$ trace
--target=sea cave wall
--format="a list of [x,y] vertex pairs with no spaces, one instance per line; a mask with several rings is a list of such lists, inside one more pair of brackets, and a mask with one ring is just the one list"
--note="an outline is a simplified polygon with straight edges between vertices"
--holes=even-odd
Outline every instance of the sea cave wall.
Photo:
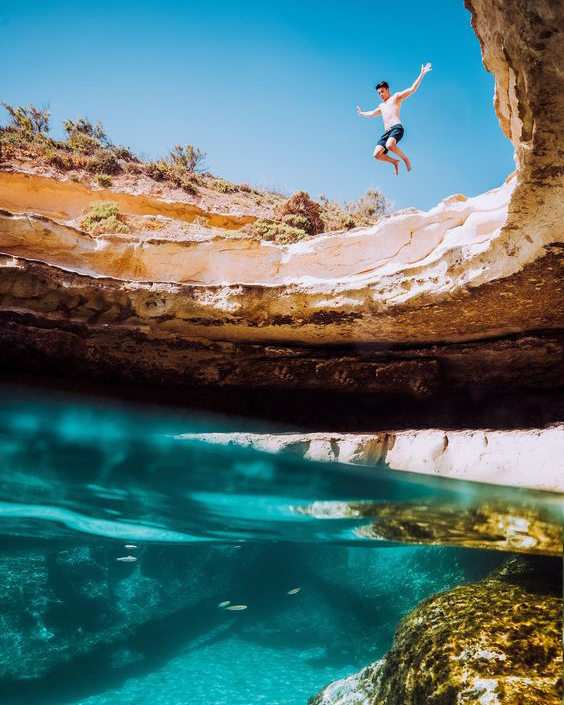
[[[367,391],[414,400],[449,394],[477,395],[510,390],[552,392],[562,378],[562,220],[562,44],[560,3],[544,0],[533,7],[523,2],[467,2],[485,63],[497,80],[494,104],[502,130],[515,146],[517,172],[498,188],[478,197],[450,196],[426,213],[410,209],[386,216],[373,227],[323,235],[289,246],[257,241],[235,230],[245,221],[244,214],[204,214],[209,221],[224,219],[233,235],[196,235],[185,222],[194,219],[195,206],[187,204],[184,225],[167,238],[136,233],[94,236],[80,230],[74,217],[88,194],[71,183],[3,165],[0,184],[0,274],[0,346],[5,369],[103,379],[182,388],[321,391],[360,394]],[[117,193],[131,213],[148,210],[145,196]],[[181,219],[181,205],[162,202],[162,212]],[[159,199],[151,199],[150,211],[159,212]]]

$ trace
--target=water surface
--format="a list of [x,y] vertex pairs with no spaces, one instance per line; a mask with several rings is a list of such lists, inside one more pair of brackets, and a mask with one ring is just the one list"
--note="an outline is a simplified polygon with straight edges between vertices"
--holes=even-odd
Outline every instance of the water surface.
[[[357,670],[387,653],[398,621],[427,595],[481,578],[512,554],[502,549],[528,550],[526,536],[533,533],[537,553],[549,553],[561,520],[560,499],[549,494],[417,476],[378,467],[315,463],[293,457],[176,438],[177,434],[237,430],[237,421],[106,404],[92,399],[41,395],[5,386],[0,407],[0,534],[3,583],[0,589],[0,702],[31,705],[120,705],[126,703],[168,705],[247,705],[258,701],[274,705],[302,705],[325,684]],[[447,508],[447,516],[471,516],[478,527],[491,515],[503,530],[492,531],[492,521],[479,537],[480,550],[464,548],[468,524],[432,529]],[[551,539],[538,542],[541,531]]]

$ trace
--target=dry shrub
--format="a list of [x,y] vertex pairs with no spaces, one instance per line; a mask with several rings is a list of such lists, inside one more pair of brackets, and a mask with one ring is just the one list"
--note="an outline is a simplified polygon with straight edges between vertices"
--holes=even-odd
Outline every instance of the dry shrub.
[[304,219],[305,227],[302,228],[307,234],[314,235],[323,232],[324,226],[321,216],[321,208],[319,204],[312,200],[306,192],[301,191],[288,198],[276,212],[277,216],[283,219],[288,215],[295,216],[299,216]]
[[166,161],[173,166],[182,167],[190,172],[203,171],[205,168],[205,161],[207,154],[198,148],[189,144],[184,146],[176,144],[167,156]]
[[347,204],[346,209],[351,215],[366,219],[375,222],[382,215],[386,212],[390,204],[381,192],[375,189],[369,189],[356,201]]
[[144,172],[144,165],[138,162],[131,161],[126,163],[124,169],[127,174],[132,175],[136,175],[140,174]]

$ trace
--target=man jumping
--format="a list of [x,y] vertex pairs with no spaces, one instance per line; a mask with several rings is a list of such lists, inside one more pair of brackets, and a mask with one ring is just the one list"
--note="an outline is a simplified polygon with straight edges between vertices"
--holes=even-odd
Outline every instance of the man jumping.
[[431,63],[422,65],[420,74],[410,88],[390,95],[389,84],[384,80],[377,84],[376,88],[383,102],[379,104],[377,108],[372,111],[363,112],[357,105],[357,113],[362,116],[371,117],[381,114],[383,118],[385,130],[386,130],[378,142],[373,154],[376,159],[393,164],[397,176],[399,172],[399,160],[387,156],[388,150],[396,154],[404,161],[407,171],[411,171],[411,163],[405,154],[397,147],[397,143],[401,140],[404,134],[404,129],[400,121],[400,109],[402,101],[416,91],[420,84],[424,75],[431,71]]

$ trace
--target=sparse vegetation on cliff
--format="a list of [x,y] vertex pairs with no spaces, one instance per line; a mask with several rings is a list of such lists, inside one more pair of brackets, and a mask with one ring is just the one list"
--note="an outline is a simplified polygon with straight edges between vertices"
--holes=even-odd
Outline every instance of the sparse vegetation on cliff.
[[370,190],[357,201],[343,206],[322,196],[319,203],[311,199],[306,192],[301,191],[288,198],[275,209],[273,219],[260,219],[244,227],[245,231],[261,239],[282,244],[290,244],[324,232],[339,230],[349,230],[355,227],[372,225],[386,212],[389,203],[379,191]]
[[275,219],[259,219],[255,222],[245,227],[245,231],[263,240],[275,242],[279,244],[288,244],[302,240],[309,236],[321,233],[324,229],[324,223],[321,217],[322,210],[320,204],[312,200],[306,192],[300,191],[284,201],[275,211]]
[[129,229],[120,213],[118,203],[111,201],[100,201],[92,204],[84,213],[79,222],[81,228],[93,234],[112,233],[124,233],[129,232]]
[[[274,188],[259,188],[244,184],[239,185],[205,171],[206,152],[193,145],[175,145],[164,158],[147,161],[140,160],[128,147],[113,144],[100,122],[93,123],[86,118],[68,119],[63,122],[66,137],[62,141],[49,136],[50,110],[31,106],[14,106],[3,102],[9,116],[9,124],[0,128],[0,161],[24,162],[30,160],[35,164],[47,166],[61,172],[71,172],[70,178],[103,188],[120,187],[120,176],[128,183],[145,180],[147,190],[156,189],[160,194],[165,187],[182,189],[185,193],[198,199],[202,197],[214,199],[213,192],[224,195],[228,211],[231,205],[247,206],[260,211],[256,222],[245,227],[246,232],[258,238],[282,244],[292,243],[324,232],[349,229],[373,224],[386,211],[389,204],[381,193],[371,189],[357,201],[343,205],[322,195],[315,201],[303,190],[291,196]],[[238,202],[236,193],[244,200]]]
[[96,183],[100,186],[104,188],[109,188],[112,184],[112,180],[110,176],[106,174],[97,174],[95,178]]
[[7,103],[2,103],[11,118],[8,125],[0,128],[0,157],[4,159],[23,156],[30,157],[63,171],[83,170],[95,176],[102,175],[109,176],[124,172],[124,163],[141,161],[126,147],[114,145],[108,137],[100,123],[93,124],[85,118],[64,121],[64,127],[67,135],[65,140],[56,140],[48,134],[50,113],[47,109],[38,109],[32,103],[29,107],[21,106],[15,107]]
[[307,233],[302,229],[291,226],[285,223],[267,219],[259,219],[252,224],[245,226],[244,231],[260,239],[281,244],[290,244],[304,239],[308,237]]
[[300,191],[292,196],[286,201],[282,205],[277,211],[277,214],[288,226],[300,228],[310,235],[315,235],[320,233],[324,230],[324,226],[321,216],[321,206],[316,202],[312,200],[306,192]]

